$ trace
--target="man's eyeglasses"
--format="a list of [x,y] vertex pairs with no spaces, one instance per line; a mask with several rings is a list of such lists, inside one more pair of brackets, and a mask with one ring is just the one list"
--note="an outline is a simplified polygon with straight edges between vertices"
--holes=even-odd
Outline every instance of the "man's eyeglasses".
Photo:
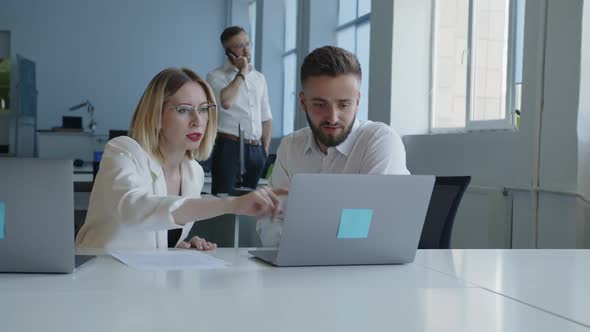
[[249,42],[243,43],[241,43],[229,46],[233,49],[242,49],[247,47],[250,48],[252,47],[252,43],[248,41]]
[[216,105],[214,104],[205,104],[207,105],[198,106],[200,107],[196,108],[190,105],[178,105],[169,107],[169,109],[171,109],[175,110],[178,114],[182,115],[187,116],[194,114],[198,114],[200,118],[204,118],[208,116],[210,112],[214,112],[216,109]]

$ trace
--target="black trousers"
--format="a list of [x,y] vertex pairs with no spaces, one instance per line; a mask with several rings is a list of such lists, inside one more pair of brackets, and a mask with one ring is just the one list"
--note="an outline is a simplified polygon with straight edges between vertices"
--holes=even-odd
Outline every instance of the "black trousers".
[[241,175],[241,183],[240,181],[239,142],[226,138],[218,137],[212,155],[211,173],[212,179],[212,194],[226,193],[232,194],[235,188],[241,186],[251,188],[256,188],[263,171],[267,157],[264,148],[260,145],[254,145],[244,144],[245,173]]

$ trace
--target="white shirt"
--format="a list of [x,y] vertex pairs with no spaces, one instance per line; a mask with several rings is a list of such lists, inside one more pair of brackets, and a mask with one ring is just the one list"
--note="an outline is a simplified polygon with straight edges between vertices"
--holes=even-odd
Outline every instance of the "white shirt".
[[260,140],[262,136],[262,123],[272,119],[272,115],[270,109],[267,84],[264,75],[256,70],[250,65],[250,69],[249,73],[245,75],[245,81],[240,80],[240,86],[238,94],[233,105],[228,109],[224,109],[220,102],[220,96],[221,90],[228,86],[234,79],[239,70],[228,61],[224,65],[207,74],[207,80],[211,87],[218,102],[218,132],[239,136],[238,123],[244,131],[244,139]]
[[199,198],[204,182],[204,173],[202,168],[196,161],[186,159],[181,164],[181,188],[182,196],[168,196],[164,175],[160,162],[148,153],[134,140],[129,137],[118,137],[109,141],[105,148],[98,173],[92,189],[86,220],[76,239],[76,247],[116,249],[147,249],[168,248],[167,230],[183,227],[181,240],[187,236],[193,224],[192,222],[182,226],[175,224],[172,214],[188,197]]
[[[337,146],[328,148],[326,154],[320,151],[318,146],[309,127],[298,130],[283,139],[277,151],[277,158],[275,162],[270,180],[270,185],[275,188],[283,187],[288,189],[292,176],[298,173],[364,174],[410,174],[406,166],[406,157],[404,145],[399,135],[389,126],[381,122],[363,121],[356,120],[351,132],[344,142]],[[276,246],[280,240],[282,229],[282,219],[271,223],[269,219],[261,219],[257,224],[257,230],[264,246]]]

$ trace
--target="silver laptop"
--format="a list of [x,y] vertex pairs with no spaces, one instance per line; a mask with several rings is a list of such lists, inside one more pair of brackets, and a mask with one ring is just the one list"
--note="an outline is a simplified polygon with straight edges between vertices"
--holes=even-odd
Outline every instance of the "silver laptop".
[[75,259],[74,228],[73,167],[71,160],[56,160],[0,158],[0,272],[32,273],[72,273],[77,263],[79,265],[92,258],[88,256],[81,256]]
[[435,176],[332,174],[296,174],[291,181],[282,236],[278,250],[261,249],[249,251],[253,256],[277,266],[355,265],[366,264],[401,264],[413,262],[415,256],[435,180]]

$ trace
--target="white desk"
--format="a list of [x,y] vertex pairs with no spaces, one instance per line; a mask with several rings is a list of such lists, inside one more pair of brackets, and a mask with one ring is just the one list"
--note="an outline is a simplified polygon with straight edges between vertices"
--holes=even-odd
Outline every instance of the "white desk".
[[417,257],[416,263],[472,283],[478,286],[503,295],[590,327],[590,250],[434,250],[432,251],[421,251]]
[[[100,257],[71,275],[34,275],[0,274],[0,322],[3,331],[172,331],[179,330],[212,331],[382,331],[590,331],[580,325],[478,287],[472,284],[418,264],[398,266],[311,267],[299,268],[275,268],[249,257],[245,249],[219,249],[213,254],[230,262],[231,266],[225,269],[196,271],[144,272],[133,270],[107,256]],[[422,263],[431,254],[420,252],[418,257]]]
[[73,181],[76,182],[91,182],[94,180],[93,173],[93,167],[91,163],[85,163],[85,165],[81,167],[74,167]]

